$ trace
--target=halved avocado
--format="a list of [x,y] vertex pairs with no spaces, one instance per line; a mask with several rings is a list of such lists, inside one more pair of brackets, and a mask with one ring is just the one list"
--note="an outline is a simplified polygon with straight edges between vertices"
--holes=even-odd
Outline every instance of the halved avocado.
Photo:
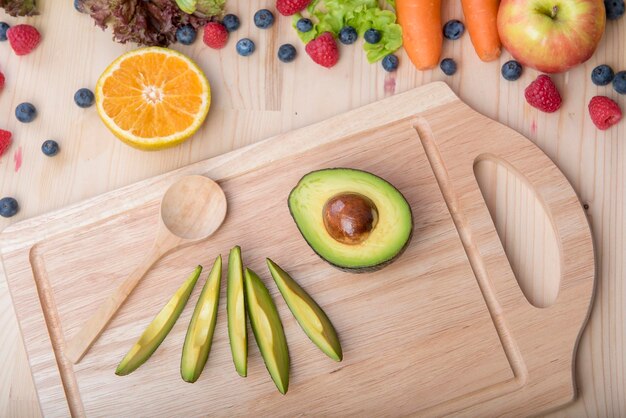
[[188,327],[182,351],[181,362],[181,376],[185,382],[194,383],[200,376],[206,364],[210,351],[217,318],[217,314],[219,302],[222,266],[221,254],[216,259],[197,302]]
[[227,285],[227,305],[228,331],[233,361],[237,372],[241,377],[246,377],[247,373],[247,351],[248,353],[247,338],[246,315],[244,296],[243,266],[240,246],[235,246],[230,252],[228,262]]
[[281,321],[274,303],[267,289],[259,277],[251,270],[246,268],[245,273],[246,303],[251,325],[256,341],[269,373],[280,393],[284,394],[288,391],[290,361],[286,339]]
[[288,201],[290,212],[299,230],[311,248],[326,261],[343,270],[357,273],[377,270],[391,263],[406,249],[412,235],[413,223],[411,208],[402,194],[392,185],[384,179],[365,171],[347,168],[333,168],[314,171],[305,175],[291,192]]
[[202,271],[202,266],[197,266],[191,275],[176,292],[148,326],[134,345],[119,364],[115,372],[116,374],[121,376],[130,374],[145,362],[156,350],[170,331],[183,310]]
[[315,344],[328,356],[335,361],[341,361],[343,357],[342,350],[337,334],[334,327],[325,313],[303,288],[299,286],[297,282],[269,258],[266,261],[271,274],[278,288],[291,311],[299,324],[303,330],[311,340]]

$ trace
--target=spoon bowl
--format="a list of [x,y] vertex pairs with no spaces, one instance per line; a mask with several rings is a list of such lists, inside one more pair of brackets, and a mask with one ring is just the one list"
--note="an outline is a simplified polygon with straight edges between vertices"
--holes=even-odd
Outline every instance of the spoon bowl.
[[213,234],[222,223],[225,217],[227,206],[225,194],[218,184],[209,178],[198,175],[185,176],[169,187],[162,199],[160,213],[163,226],[173,235],[185,240],[199,240],[204,239]]

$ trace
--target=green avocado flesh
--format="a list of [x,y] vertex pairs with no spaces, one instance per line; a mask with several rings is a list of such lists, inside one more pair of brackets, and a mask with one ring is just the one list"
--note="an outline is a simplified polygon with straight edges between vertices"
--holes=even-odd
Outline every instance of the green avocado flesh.
[[[299,230],[309,245],[318,255],[331,264],[344,270],[356,272],[376,270],[388,264],[401,254],[408,244],[412,234],[413,225],[411,208],[405,198],[395,187],[385,180],[368,172],[346,168],[333,168],[311,172],[305,175],[291,192],[288,201],[290,212]],[[371,229],[362,241],[357,243],[345,243],[338,240],[330,233],[325,218],[327,203],[338,196],[349,194],[363,197],[375,207],[375,221],[371,223]],[[344,224],[337,221],[338,226]]]
[[237,373],[244,378],[247,374],[247,339],[246,316],[244,296],[243,266],[240,246],[235,246],[230,252],[228,262],[227,285],[227,302],[228,332],[233,360]]
[[251,269],[246,269],[244,274],[246,294],[246,305],[251,325],[256,341],[269,373],[280,393],[284,394],[288,391],[290,361],[286,339],[281,321],[274,303],[267,289],[259,277]]
[[184,381],[192,383],[196,381],[200,376],[206,364],[210,351],[217,318],[220,293],[222,262],[221,256],[218,256],[215,261],[200,295],[191,318],[186,335],[183,347],[181,359],[181,376]]
[[170,331],[183,310],[190,296],[202,270],[202,266],[198,266],[191,275],[176,292],[148,326],[135,344],[122,360],[115,371],[116,374],[121,376],[130,374],[145,362],[156,350]]
[[300,326],[311,340],[315,344],[328,356],[335,361],[341,361],[343,357],[342,350],[336,331],[326,314],[312,298],[289,275],[269,258],[266,261],[271,274],[284,299]]

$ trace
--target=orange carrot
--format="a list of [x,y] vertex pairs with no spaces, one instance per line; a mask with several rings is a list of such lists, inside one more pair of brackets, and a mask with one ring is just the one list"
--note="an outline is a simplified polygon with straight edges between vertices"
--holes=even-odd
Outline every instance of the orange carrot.
[[501,45],[497,27],[497,17],[499,4],[499,0],[461,0],[466,25],[474,48],[479,58],[484,61],[492,61],[500,57]]
[[402,28],[403,45],[409,57],[417,69],[422,70],[433,68],[438,65],[441,54],[443,38],[442,33],[441,10],[441,0],[396,0],[396,11],[399,23]]

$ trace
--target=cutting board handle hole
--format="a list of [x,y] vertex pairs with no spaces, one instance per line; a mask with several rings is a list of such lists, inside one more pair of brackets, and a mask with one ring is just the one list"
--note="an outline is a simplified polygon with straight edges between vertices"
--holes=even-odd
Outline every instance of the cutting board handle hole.
[[543,201],[523,174],[510,164],[492,155],[481,155],[474,162],[474,173],[505,252],[522,292],[530,304],[538,308],[547,308],[554,304],[558,296],[561,276],[561,261],[559,245],[550,213]]

